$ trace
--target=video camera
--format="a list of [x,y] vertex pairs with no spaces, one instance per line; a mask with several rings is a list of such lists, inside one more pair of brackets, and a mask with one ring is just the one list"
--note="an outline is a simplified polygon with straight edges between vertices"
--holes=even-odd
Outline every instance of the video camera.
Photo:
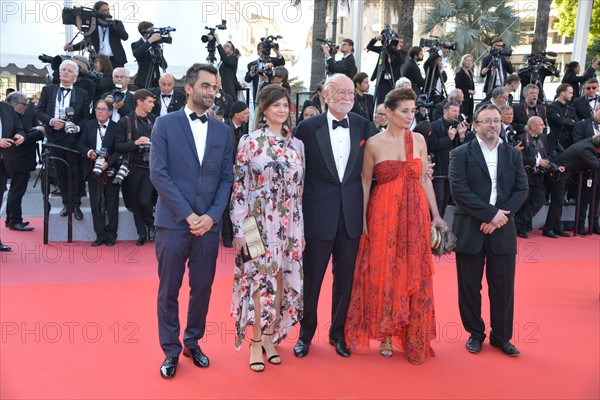
[[382,39],[381,41],[383,46],[388,46],[393,48],[397,47],[399,42],[398,39],[398,33],[392,30],[390,26],[391,25],[386,25],[385,29],[381,32]]
[[91,26],[96,25],[102,27],[108,27],[113,25],[114,21],[108,21],[108,19],[112,19],[112,15],[99,12],[87,7],[77,7],[73,8],[64,8],[62,14],[62,21],[64,25],[74,25],[80,30],[86,32]]
[[154,43],[156,44],[162,44],[160,43],[172,44],[172,40],[171,33],[176,31],[176,29],[169,26],[165,27],[157,28],[152,28],[151,31],[151,35],[154,34],[159,34],[162,38],[158,41]]
[[[61,64],[64,60],[70,60],[74,57],[67,55],[58,55],[53,57],[45,54],[42,54],[37,57],[42,62],[50,64],[52,70],[58,72]],[[79,74],[78,76],[83,78],[88,77],[98,82],[102,80],[103,74],[97,71],[92,70],[90,71],[80,68],[79,69]],[[92,65],[94,64],[89,62],[87,63]]]
[[434,102],[430,102],[429,103],[427,94],[422,94],[418,96],[415,104],[416,108],[424,108],[431,109],[435,108],[436,104]]
[[214,34],[217,29],[221,30],[225,30],[227,29],[226,24],[226,20],[222,20],[222,22],[220,25],[216,25],[213,29],[207,26],[204,28],[208,30],[208,34],[206,34],[201,37],[201,41],[204,43],[208,43],[209,45],[212,43],[214,44],[216,40],[215,39]]
[[505,44],[503,44],[501,48],[493,46],[492,45],[489,49],[490,56],[498,58],[501,56],[512,56],[512,50],[511,48],[507,48]]
[[558,70],[555,65],[557,59],[547,57],[557,57],[557,53],[553,52],[540,52],[538,53],[533,53],[525,56],[526,66],[529,70],[544,68],[548,69],[553,75],[559,76],[560,72]]
[[457,47],[457,42],[453,42],[449,40],[444,40],[434,37],[430,38],[432,39],[421,38],[419,43],[419,47],[426,47],[437,50],[442,49],[453,51],[456,51]]
[[334,43],[331,39],[322,39],[316,38],[317,41],[326,44],[329,48],[329,52],[331,56],[335,55],[338,51],[340,47]]
[[268,60],[270,57],[270,53],[272,49],[279,49],[279,45],[276,41],[283,38],[281,35],[272,36],[274,35],[268,35],[270,36],[260,38],[260,45],[262,49],[261,56],[264,60]]

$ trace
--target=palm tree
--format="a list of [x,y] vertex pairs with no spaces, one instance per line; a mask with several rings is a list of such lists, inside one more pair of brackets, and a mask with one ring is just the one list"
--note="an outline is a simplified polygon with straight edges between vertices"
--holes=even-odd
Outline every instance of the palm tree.
[[549,22],[550,11],[552,0],[538,0],[538,6],[535,27],[534,35],[531,52],[536,53],[546,51]]
[[415,0],[380,0],[380,3],[383,8],[386,15],[392,15],[394,14],[398,16],[397,32],[404,38],[404,47],[407,51],[412,45],[414,33],[414,18]]
[[321,47],[321,43],[315,40],[317,38],[326,38],[327,26],[326,18],[329,0],[318,0],[314,2],[314,15],[312,33],[312,52],[311,73],[310,90],[314,91],[320,81],[322,81],[325,74],[324,56]]
[[519,19],[511,7],[506,4],[506,0],[440,0],[435,3],[425,22],[423,33],[446,38],[457,42],[457,50],[447,55],[453,66],[457,68],[461,55],[469,53],[473,55],[475,60],[481,58],[485,53],[492,38],[496,36],[501,37],[507,46],[514,46],[518,44],[520,34]]

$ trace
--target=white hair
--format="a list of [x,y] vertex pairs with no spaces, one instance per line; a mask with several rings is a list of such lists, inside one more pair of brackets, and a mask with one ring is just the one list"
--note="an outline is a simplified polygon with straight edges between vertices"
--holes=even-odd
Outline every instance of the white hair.
[[400,77],[396,82],[395,87],[396,89],[400,88],[405,84],[410,84],[412,87],[412,83],[409,78],[404,77]]
[[74,67],[75,71],[75,75],[78,76],[79,74],[79,65],[75,62],[71,60],[63,60],[60,65],[59,68],[59,70],[63,68],[63,66],[69,65],[70,66]]

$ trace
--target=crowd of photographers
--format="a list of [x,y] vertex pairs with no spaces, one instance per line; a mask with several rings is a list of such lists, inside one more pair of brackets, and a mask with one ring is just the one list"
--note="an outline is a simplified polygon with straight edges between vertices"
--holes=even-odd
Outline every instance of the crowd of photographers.
[[[112,19],[107,2],[98,1],[92,9],[66,9],[62,19],[96,29],[77,44],[65,44],[65,50],[88,50],[91,57],[39,56],[55,70],[54,83],[44,87],[37,107],[26,106],[26,98],[19,91],[6,98],[18,117],[13,131],[2,135],[2,154],[10,153],[20,167],[3,175],[13,178],[8,200],[6,225],[12,230],[29,231],[33,229],[21,218],[21,204],[29,172],[35,168],[36,142],[45,138],[50,155],[67,161],[53,166],[63,206],[60,215],[84,219],[80,200],[88,193],[96,239],[92,245],[114,245],[117,238],[119,194],[122,187],[125,206],[133,213],[139,246],[155,238],[153,214],[157,195],[149,179],[148,161],[152,128],[156,117],[181,109],[186,104],[186,93],[175,88],[175,78],[165,71],[168,67],[160,45],[171,42],[172,27],[157,28],[150,22],[144,21],[138,24],[139,40],[130,44],[139,67],[132,86],[122,42],[129,39],[122,22]],[[599,64],[595,59],[582,76],[576,61],[566,66],[563,82],[557,89],[554,101],[546,101],[543,85],[546,76],[558,75],[551,52],[528,55],[525,68],[515,73],[511,53],[500,38],[495,38],[481,64],[480,75],[484,80],[485,99],[477,105],[494,104],[501,110],[502,140],[521,150],[530,185],[529,198],[515,218],[519,237],[527,238],[534,216],[550,197],[550,207],[542,235],[554,238],[569,235],[561,223],[561,211],[566,196],[570,202],[580,191],[581,203],[576,221],[576,234],[586,235],[585,219],[588,208],[594,217],[588,230],[600,234],[598,223],[598,202],[600,196],[597,171],[599,166],[597,150],[600,146],[600,99],[595,71]],[[372,74],[356,70],[353,40],[344,39],[339,46],[329,40],[321,39],[327,74],[342,73],[353,79],[355,90],[354,112],[369,120],[373,134],[385,129],[387,124],[383,101],[387,93],[396,87],[411,87],[418,95],[418,111],[410,129],[424,134],[434,167],[433,184],[441,215],[452,201],[448,181],[449,151],[475,138],[470,125],[475,106],[474,58],[470,54],[463,55],[455,75],[454,89],[447,93],[448,75],[443,60],[447,52],[456,50],[456,43],[437,39],[421,39],[420,44],[405,51],[403,39],[388,27],[366,45],[368,51],[377,53],[378,61]],[[253,100],[266,84],[279,84],[291,92],[285,61],[276,42],[282,36],[267,36],[257,46],[257,59],[248,64],[244,82],[237,81],[239,52],[230,41],[222,43],[216,31],[227,29],[225,20],[201,37],[208,50],[210,63],[218,63],[218,91],[210,114],[228,124],[236,141],[246,132],[249,115],[247,103],[237,101],[239,91],[250,84]],[[311,99],[304,102],[298,121],[327,111],[320,84]],[[231,247],[231,229],[223,229],[224,244]],[[0,168],[6,168],[8,157],[2,157]],[[595,202],[591,207],[592,187],[596,188]],[[521,85],[520,99],[515,97]]]

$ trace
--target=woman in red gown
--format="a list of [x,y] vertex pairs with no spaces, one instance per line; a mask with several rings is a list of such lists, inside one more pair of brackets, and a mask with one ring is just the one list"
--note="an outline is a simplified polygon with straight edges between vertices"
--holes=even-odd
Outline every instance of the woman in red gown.
[[[433,262],[430,244],[430,225],[446,225],[439,215],[430,178],[427,174],[427,148],[423,136],[406,130],[414,118],[416,94],[412,89],[395,89],[386,96],[385,106],[389,121],[387,129],[369,139],[365,146],[362,176],[365,208],[364,213],[364,232],[361,238],[345,330],[346,338],[351,348],[359,352],[368,352],[370,339],[381,341],[380,352],[384,357],[392,357],[393,345],[404,350],[409,363],[421,364],[427,356],[434,354],[429,342],[436,336],[432,280]],[[378,183],[369,197],[373,172]]]

